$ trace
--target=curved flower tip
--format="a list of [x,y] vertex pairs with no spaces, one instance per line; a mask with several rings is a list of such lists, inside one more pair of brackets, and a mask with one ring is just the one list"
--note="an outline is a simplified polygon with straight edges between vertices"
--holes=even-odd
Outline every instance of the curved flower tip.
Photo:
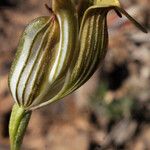
[[139,23],[132,17],[122,8],[121,7],[119,0],[95,0],[93,4],[95,5],[91,6],[91,8],[109,8],[114,9],[119,17],[122,17],[122,14],[126,16],[133,24],[143,32],[146,33],[148,33],[148,31]]
[[145,33],[149,33],[148,32],[145,28],[146,27],[144,27],[139,23],[131,16],[126,12],[123,8],[119,7],[116,6],[116,9],[121,13],[127,17],[135,26]]

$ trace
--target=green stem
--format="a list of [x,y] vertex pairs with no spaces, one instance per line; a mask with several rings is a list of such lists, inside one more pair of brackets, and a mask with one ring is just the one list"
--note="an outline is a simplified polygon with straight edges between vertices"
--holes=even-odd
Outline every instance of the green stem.
[[20,149],[22,142],[27,126],[31,116],[31,113],[33,112],[29,111],[27,112],[24,108],[20,107],[19,107],[16,103],[13,107],[10,120],[9,124],[9,128],[10,142],[11,150],[20,150]]

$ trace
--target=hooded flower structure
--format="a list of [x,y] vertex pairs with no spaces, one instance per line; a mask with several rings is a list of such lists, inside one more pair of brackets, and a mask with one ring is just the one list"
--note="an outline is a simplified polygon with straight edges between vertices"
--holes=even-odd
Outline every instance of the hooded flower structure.
[[91,77],[107,54],[108,39],[107,20],[107,15],[110,10],[114,10],[118,15],[120,17],[124,15],[134,24],[144,32],[147,31],[123,9],[121,7],[118,0],[52,0],[52,13],[50,17],[40,17],[31,22],[27,27],[23,33],[20,40],[16,56],[12,65],[9,77],[9,88],[16,103],[13,108],[10,120],[9,129],[11,148],[11,150],[19,150],[21,145],[24,134],[31,115],[32,110],[61,99],[81,86]]
[[[9,78],[9,86],[13,97],[16,102],[27,110],[38,108],[58,100],[69,94],[84,84],[93,74],[96,70],[98,66],[105,56],[107,51],[108,42],[107,19],[107,15],[110,10],[115,10],[119,16],[124,15],[133,23],[144,32],[146,32],[144,28],[131,17],[125,10],[121,8],[118,0],[104,0],[82,1],[83,5],[86,4],[87,8],[84,7],[84,11],[81,4],[79,12],[77,12],[73,3],[69,0],[52,0],[52,13],[51,17],[40,17],[31,22],[27,27],[21,37],[18,48],[16,56],[12,66]],[[82,10],[82,19],[79,13]],[[81,18],[81,22],[80,24],[79,18]]]

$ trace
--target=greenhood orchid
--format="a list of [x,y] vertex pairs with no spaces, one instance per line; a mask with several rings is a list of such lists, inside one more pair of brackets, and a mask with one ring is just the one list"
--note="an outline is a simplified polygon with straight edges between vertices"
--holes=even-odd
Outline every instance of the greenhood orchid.
[[108,37],[107,14],[113,9],[118,15],[120,18],[123,14],[137,27],[144,32],[148,32],[121,7],[118,0],[75,0],[52,0],[52,14],[49,16],[40,17],[31,22],[27,27],[21,36],[17,51],[16,56],[12,65],[9,77],[9,88],[16,103],[12,111],[9,128],[11,144],[11,150],[19,150],[21,145],[22,139],[26,129],[32,110],[36,109],[61,99],[74,91],[83,85],[94,73],[104,59],[107,52],[108,42]]

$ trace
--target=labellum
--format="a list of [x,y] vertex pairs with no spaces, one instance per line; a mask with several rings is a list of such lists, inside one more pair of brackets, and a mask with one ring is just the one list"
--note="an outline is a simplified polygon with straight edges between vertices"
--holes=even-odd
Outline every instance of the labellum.
[[[120,17],[124,15],[135,25],[144,32],[147,31],[121,7],[118,0],[92,0],[88,1],[80,0],[82,1],[68,0],[52,0],[52,15],[49,17],[40,17],[31,22],[27,27],[21,37],[17,51],[17,53],[12,66],[9,77],[9,86],[13,97],[16,103],[12,111],[9,132],[10,130],[11,150],[19,150],[32,110],[36,109],[61,99],[83,85],[94,73],[104,59],[107,52],[108,42],[107,15],[110,10],[114,10],[118,15]],[[80,2],[81,2],[77,7],[74,6]]]

